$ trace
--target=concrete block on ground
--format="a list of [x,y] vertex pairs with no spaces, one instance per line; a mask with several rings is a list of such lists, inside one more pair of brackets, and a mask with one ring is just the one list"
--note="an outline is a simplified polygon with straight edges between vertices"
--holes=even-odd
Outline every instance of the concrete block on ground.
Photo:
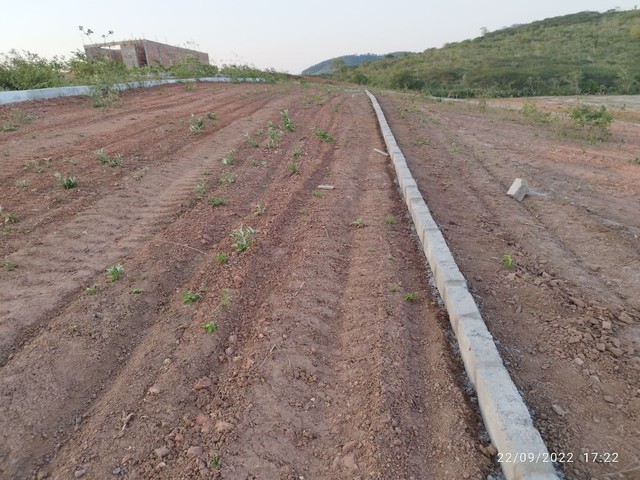
[[[484,405],[481,409],[483,419],[493,443],[501,454],[505,455],[512,454],[513,462],[501,462],[501,466],[505,475],[508,479],[547,480],[558,480],[553,465],[548,460],[548,451],[539,433],[533,425],[531,417],[523,401],[505,368],[496,366],[492,368],[477,368],[475,386],[479,403]],[[533,461],[529,461],[527,454],[533,454]]]
[[508,191],[507,194],[512,197],[518,201],[522,201],[525,196],[529,193],[528,185],[526,181],[517,177],[511,186]]

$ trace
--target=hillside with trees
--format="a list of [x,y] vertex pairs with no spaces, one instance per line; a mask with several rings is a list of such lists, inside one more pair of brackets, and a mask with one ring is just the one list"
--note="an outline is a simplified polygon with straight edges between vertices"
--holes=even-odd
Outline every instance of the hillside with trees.
[[374,61],[387,57],[392,58],[396,56],[404,55],[409,52],[397,52],[384,55],[372,54],[371,53],[363,54],[347,55],[326,60],[310,67],[302,71],[302,75],[310,75],[310,76],[331,74],[335,72],[338,72],[345,67],[355,67],[361,65],[362,63]]
[[386,57],[354,67],[344,66],[332,75],[334,79],[389,88],[414,90],[445,97],[566,95],[585,94],[640,94],[640,10],[629,11],[583,12],[510,27],[493,32],[484,32],[480,37],[394,58]]

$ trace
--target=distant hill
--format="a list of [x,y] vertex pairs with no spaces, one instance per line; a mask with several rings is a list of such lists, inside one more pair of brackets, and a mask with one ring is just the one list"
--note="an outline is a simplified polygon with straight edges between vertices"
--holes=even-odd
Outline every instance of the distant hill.
[[523,25],[516,25],[493,32],[486,32],[480,37],[394,58],[386,57],[354,67],[344,67],[331,76],[340,80],[389,88],[417,90],[440,96],[455,97],[561,95],[608,93],[635,94],[640,93],[640,10],[623,11],[611,10],[605,13],[584,12],[542,20]]
[[384,55],[369,54],[359,54],[342,56],[323,61],[302,71],[302,75],[325,75],[334,73],[334,70],[342,66],[350,67],[354,67],[366,62],[369,62],[381,59],[389,56],[393,57],[407,54],[409,52],[396,52]]

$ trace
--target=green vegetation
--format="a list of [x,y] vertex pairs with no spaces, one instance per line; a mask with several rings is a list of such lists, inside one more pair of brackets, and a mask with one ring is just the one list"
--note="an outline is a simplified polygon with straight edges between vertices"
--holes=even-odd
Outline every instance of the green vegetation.
[[303,151],[302,146],[298,146],[293,152],[292,154],[293,158],[298,158],[302,155]]
[[414,292],[404,293],[403,298],[404,300],[413,302],[414,301],[417,299],[417,293]]
[[587,105],[578,105],[571,108],[569,113],[575,127],[585,129],[588,131],[589,140],[607,140],[611,135],[609,128],[613,118],[607,111],[604,105],[598,108]]
[[200,180],[196,185],[195,189],[196,193],[196,196],[200,199],[206,196],[207,193],[206,188],[206,184],[204,180]]
[[216,322],[212,321],[210,321],[203,323],[202,326],[208,334],[211,334],[216,331],[217,327],[217,326]]
[[133,288],[130,292],[130,293],[136,295],[141,294],[145,291],[143,289],[139,288]]
[[288,110],[286,109],[281,112],[282,121],[284,129],[292,133],[295,129],[295,123],[290,119]]
[[[95,107],[107,107],[120,98],[120,92],[117,84],[128,82],[170,77],[181,79],[211,77],[221,73],[237,81],[242,81],[247,78],[262,78],[271,83],[287,79],[288,75],[276,72],[270,69],[262,70],[243,65],[224,65],[220,70],[217,66],[201,63],[197,55],[189,55],[170,67],[164,67],[158,64],[135,68],[127,68],[123,63],[111,60],[108,56],[88,57],[83,51],[75,51],[69,59],[58,57],[49,60],[30,52],[19,52],[11,49],[8,53],[0,53],[0,90],[22,90],[73,85],[88,85],[92,87],[92,96]],[[94,33],[91,29],[80,26],[79,30],[91,45],[97,43],[93,37]],[[101,36],[103,42],[113,35],[114,31],[109,31]],[[197,84],[191,83],[192,88]],[[208,115],[209,120],[214,120]]]
[[54,176],[57,186],[64,189],[72,189],[77,187],[77,181],[76,177],[68,176],[70,177],[64,176],[60,172],[55,172]]
[[222,294],[219,306],[219,308],[225,309],[229,307],[231,303],[232,300],[231,291],[229,288],[223,288],[221,292]]
[[319,129],[314,131],[314,134],[319,138],[324,141],[328,143],[332,143],[335,139],[331,136],[324,130]]
[[3,207],[1,205],[0,208],[0,215],[2,218],[3,222],[5,225],[18,223],[19,222],[19,218],[14,214],[10,212],[5,212]]
[[[9,132],[17,130],[21,126],[31,123],[33,119],[31,115],[18,108],[13,108],[9,113],[6,119],[6,123],[0,125],[0,132]],[[0,90],[2,90],[1,86]]]
[[182,292],[183,303],[186,304],[191,304],[196,302],[201,298],[199,294],[191,292],[192,291],[184,291],[186,292]]
[[221,176],[219,180],[221,184],[228,185],[234,184],[235,183],[237,179],[235,174],[231,172],[226,172],[221,175]]
[[324,197],[324,193],[322,191],[318,190],[314,190],[312,193],[312,195],[316,198],[322,198]]
[[293,162],[292,162],[288,164],[288,169],[290,174],[293,175],[299,172],[299,166],[297,163]]
[[263,203],[258,203],[253,213],[254,216],[261,216],[265,214],[266,209]]
[[24,179],[17,182],[16,185],[19,188],[24,189],[28,188],[28,182]]
[[215,259],[218,264],[226,264],[228,261],[228,254],[224,252],[219,252],[219,253],[215,255]]
[[275,149],[279,147],[281,139],[283,132],[279,129],[270,121],[267,126],[267,133],[268,137],[264,147],[267,149]]
[[384,219],[386,224],[388,225],[392,225],[395,224],[396,220],[394,216],[390,214],[387,214]]
[[110,157],[101,149],[95,152],[95,153],[102,165],[107,165],[112,168],[114,168],[122,165],[122,156],[118,153]]
[[636,165],[640,165],[640,156],[638,157],[636,157],[630,161],[631,163]]
[[222,206],[226,206],[228,202],[227,201],[226,199],[219,197],[214,196],[209,199],[208,203],[213,206],[215,207]]
[[237,150],[233,147],[226,156],[222,159],[222,163],[226,166],[234,165],[237,159]]
[[246,133],[245,136],[249,145],[254,148],[259,148],[259,143],[248,133]]
[[41,57],[34,53],[28,52],[19,52],[15,50],[10,50],[8,54],[0,54],[0,90],[23,90],[40,88],[57,87],[65,84],[64,73],[66,66],[64,60],[56,57],[52,60],[48,60]]
[[509,254],[504,254],[502,258],[502,262],[505,267],[509,269],[510,269],[514,266],[515,262],[514,258]]
[[600,94],[640,94],[640,63],[637,58],[640,47],[640,10],[621,11],[611,10],[604,13],[584,12],[542,20],[523,25],[516,25],[493,32],[482,31],[482,35],[476,38],[397,57],[389,56],[354,67],[345,65],[333,70],[335,79],[395,89],[421,91],[430,95],[455,98],[517,96]]
[[24,162],[24,170],[30,170],[36,173],[42,173],[45,169],[49,169],[51,166],[51,158],[46,158],[42,159],[42,165],[39,160],[29,160]]
[[16,269],[16,265],[10,260],[9,259],[5,259],[3,263],[3,268],[7,271],[13,271]]
[[246,251],[252,244],[255,236],[255,232],[253,228],[249,227],[248,226],[245,230],[242,226],[237,229],[233,230],[230,235],[233,241],[232,246],[240,253]]
[[361,228],[365,226],[365,223],[362,217],[358,217],[350,223],[350,225],[359,228]]
[[149,171],[149,167],[144,167],[142,168],[137,170],[132,174],[132,178],[136,181],[140,181]]
[[190,133],[195,134],[193,135],[202,133],[204,129],[205,123],[204,117],[197,117],[193,114],[192,114],[189,121],[189,129]]
[[124,273],[124,269],[123,265],[119,264],[116,264],[111,266],[106,269],[106,276],[108,281],[112,283],[115,282],[120,279],[123,273]]
[[95,295],[97,291],[97,285],[92,285],[94,286],[88,287],[85,290],[85,295],[90,296]]

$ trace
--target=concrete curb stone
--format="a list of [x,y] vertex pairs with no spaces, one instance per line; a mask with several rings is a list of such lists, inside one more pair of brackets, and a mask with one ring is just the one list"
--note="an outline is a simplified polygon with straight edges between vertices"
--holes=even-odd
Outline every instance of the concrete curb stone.
[[468,375],[474,387],[483,419],[492,442],[498,451],[500,465],[507,480],[559,480],[545,444],[533,423],[526,405],[504,366],[493,339],[482,318],[476,303],[467,287],[466,281],[429,210],[407,165],[406,160],[393,136],[375,96],[365,90],[371,101],[390,157],[394,164],[399,184],[423,247],[424,253],[433,272],[436,285],[449,315],[452,328],[457,337],[460,353]]

